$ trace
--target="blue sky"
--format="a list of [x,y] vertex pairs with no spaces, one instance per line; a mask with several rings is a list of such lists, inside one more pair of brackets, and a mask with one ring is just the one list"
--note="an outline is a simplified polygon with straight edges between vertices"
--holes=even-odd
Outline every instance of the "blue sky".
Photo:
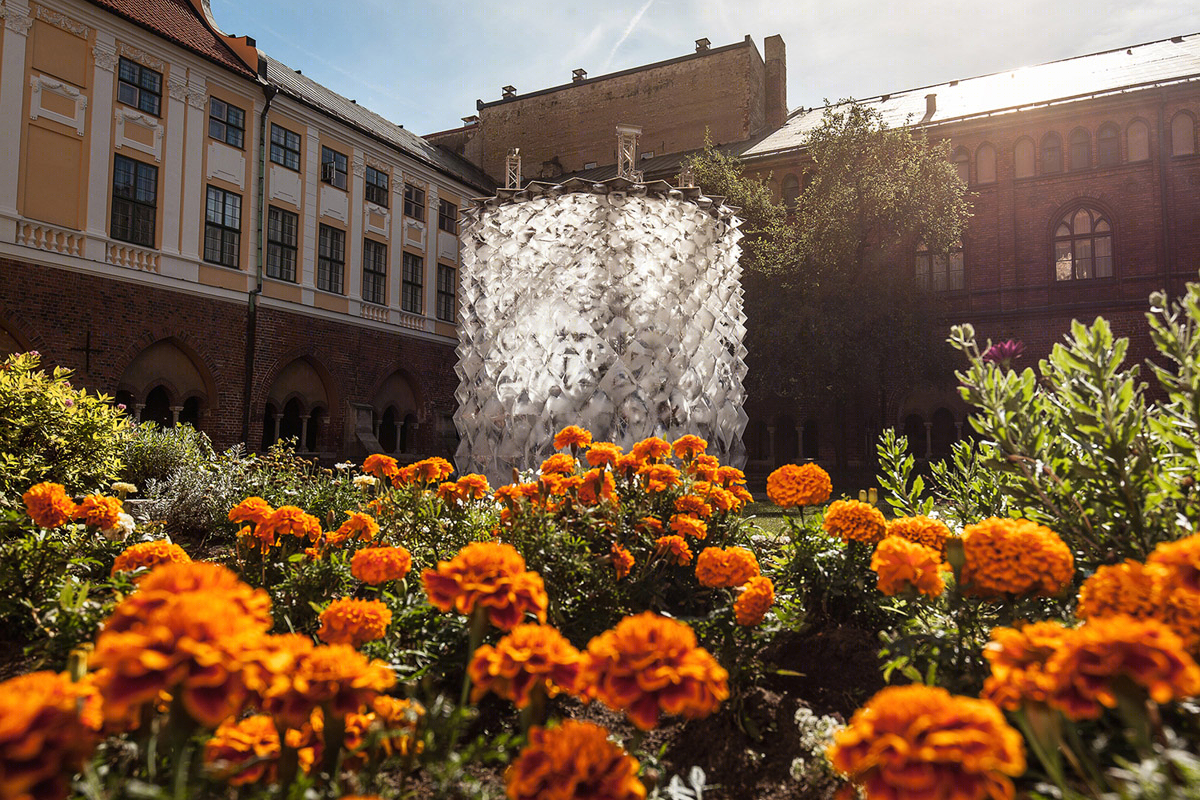
[[1001,4],[971,0],[904,0],[888,3],[871,0],[613,0],[604,3],[504,1],[420,3],[395,0],[360,0],[355,5],[299,0],[211,0],[214,17],[227,33],[253,36],[264,51],[325,85],[419,134],[459,126],[461,117],[475,113],[475,99],[498,100],[502,85],[511,84],[523,93],[571,81],[571,71],[582,66],[591,77],[692,52],[695,38],[708,37],[716,47],[752,36],[761,51],[763,38],[779,32],[788,47],[788,107],[819,105],[824,98],[863,97],[1200,31],[1200,14],[1193,0],[1091,0],[1015,0]]

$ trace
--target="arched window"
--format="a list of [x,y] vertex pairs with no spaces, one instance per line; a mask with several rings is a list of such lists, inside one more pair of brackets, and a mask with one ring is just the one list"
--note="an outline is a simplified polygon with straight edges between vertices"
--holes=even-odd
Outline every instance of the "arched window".
[[1146,122],[1138,120],[1130,124],[1127,131],[1128,161],[1135,162],[1149,160],[1150,156],[1149,145],[1149,129]]
[[1111,277],[1113,272],[1112,232],[1111,225],[1105,214],[1096,208],[1081,205],[1066,213],[1056,225],[1054,235],[1055,259],[1055,276],[1057,281]]
[[961,244],[956,244],[945,253],[931,253],[923,243],[918,247],[915,262],[915,278],[918,288],[937,291],[951,291],[964,289],[964,264]]
[[800,195],[800,184],[799,179],[794,175],[790,174],[784,177],[782,185],[782,202],[787,209],[791,210],[795,208]]
[[1063,167],[1061,139],[1057,133],[1052,132],[1045,135],[1042,140],[1042,174],[1060,173]]
[[976,176],[978,184],[989,184],[996,182],[996,150],[990,143],[984,143],[978,148],[976,154]]
[[398,435],[398,430],[396,422],[396,410],[394,406],[389,406],[384,412],[379,425],[378,434],[378,440],[385,453],[394,453],[396,450]]
[[927,432],[924,420],[920,415],[911,414],[905,417],[903,427],[903,434],[907,440],[909,454],[916,458],[925,458],[927,454]]
[[1115,166],[1120,164],[1119,139],[1119,129],[1114,123],[1105,123],[1099,129],[1097,138],[1098,156],[1099,167]]
[[185,423],[190,425],[194,428],[199,429],[200,407],[200,398],[194,396],[188,398],[184,403],[178,417],[178,421],[181,425]]
[[969,183],[969,153],[965,147],[959,147],[954,152],[952,156],[952,160],[959,177],[965,185]]
[[141,415],[141,421],[152,421],[164,428],[173,427],[173,417],[171,412],[169,395],[163,386],[157,386],[148,393]]
[[311,413],[306,421],[306,425],[301,429],[304,435],[304,439],[302,443],[304,450],[309,453],[316,453],[319,449],[318,445],[320,440],[319,438],[321,423],[325,416],[325,410],[320,408],[315,408]]
[[1171,119],[1171,152],[1173,156],[1193,155],[1196,151],[1195,134],[1195,125],[1193,117],[1188,112],[1180,111]]
[[1034,142],[1028,138],[1021,138],[1014,147],[1014,173],[1016,178],[1028,178],[1035,176],[1035,149]]
[[1069,166],[1072,171],[1083,170],[1091,168],[1091,143],[1090,134],[1085,129],[1079,128],[1070,135]]
[[269,403],[264,405],[263,418],[263,430],[260,449],[264,451],[270,448],[278,439],[278,431],[276,427],[279,416],[276,408],[273,404]]
[[304,444],[301,440],[303,424],[301,418],[305,416],[300,400],[293,398],[285,404],[282,417],[280,422],[278,439],[297,439],[297,450]]

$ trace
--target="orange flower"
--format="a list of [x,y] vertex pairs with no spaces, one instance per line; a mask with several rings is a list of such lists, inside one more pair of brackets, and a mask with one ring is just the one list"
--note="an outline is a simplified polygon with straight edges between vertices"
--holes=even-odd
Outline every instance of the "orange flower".
[[400,488],[411,484],[417,479],[419,471],[415,463],[402,468],[399,468],[391,478],[391,483],[394,488]]
[[774,602],[774,591],[773,584],[770,579],[764,576],[756,576],[749,579],[742,588],[741,593],[734,604],[734,610],[737,623],[743,626],[750,627],[760,624]]
[[526,571],[524,559],[511,545],[494,542],[475,542],[464,546],[452,560],[439,562],[436,570],[426,569],[422,575],[426,591],[432,605],[447,613],[452,608],[461,614],[470,615],[477,606],[486,607],[491,623],[504,630],[509,630],[521,621],[526,612],[533,612],[541,622],[545,622],[548,600],[541,577],[537,573]]
[[241,720],[229,719],[222,723],[205,745],[204,762],[206,770],[212,775],[232,786],[238,786],[262,782],[266,785],[274,780],[275,764],[281,752],[279,734],[273,718],[268,715],[258,714]]
[[1054,532],[1028,520],[990,518],[964,529],[963,542],[965,562],[961,577],[963,593],[985,598],[1000,598],[1030,595],[1054,596],[1068,586],[1074,574],[1073,557],[1070,550]]
[[619,746],[609,741],[607,729],[591,723],[568,720],[553,728],[532,727],[529,733],[529,742],[505,773],[508,800],[567,800],[574,798],[593,800],[644,800],[647,791],[637,776],[640,764]]
[[884,594],[890,596],[903,592],[911,588],[930,597],[937,597],[944,591],[945,585],[940,572],[950,568],[940,561],[938,553],[931,548],[897,536],[888,535],[876,548],[869,565],[878,575],[877,588]]
[[742,507],[743,502],[735,496],[732,492],[717,486],[712,486],[706,497],[716,509],[722,512],[726,512],[738,510]]
[[619,456],[614,464],[613,471],[620,476],[628,480],[631,475],[638,472],[644,464],[643,459],[631,453]]
[[355,553],[351,561],[351,572],[354,577],[368,584],[375,585],[393,580],[403,580],[410,571],[412,562],[411,555],[405,547],[364,548]]
[[982,697],[1008,710],[1016,710],[1026,703],[1046,703],[1055,686],[1055,679],[1046,669],[1047,662],[1074,632],[1057,622],[1046,621],[1024,625],[1020,628],[996,627],[991,631],[991,639],[983,652],[990,664],[992,675],[986,679]]
[[110,529],[117,524],[123,506],[119,499],[98,494],[86,496],[76,509],[76,519],[84,522],[87,526],[102,530]]
[[740,501],[744,504],[754,502],[753,496],[744,486],[738,485],[731,485],[728,490],[732,494]]
[[269,527],[277,536],[292,535],[300,538],[307,537],[311,542],[315,542],[321,535],[321,529],[319,521],[313,516],[294,506],[283,506],[273,512],[264,525]]
[[524,708],[530,703],[532,691],[540,687],[548,698],[563,692],[573,692],[577,681],[583,657],[557,630],[549,626],[533,624],[521,624],[516,626],[494,646],[484,645],[476,650],[469,666],[469,674],[473,684],[472,701],[477,702],[489,691],[513,702],[519,708]]
[[802,465],[784,465],[770,474],[767,483],[767,493],[772,502],[782,508],[822,504],[828,500],[832,491],[832,484],[828,473],[814,462]]
[[1124,614],[1140,619],[1161,617],[1166,594],[1170,585],[1171,570],[1163,564],[1145,564],[1132,560],[1127,560],[1121,564],[1100,566],[1095,573],[1084,581],[1079,591],[1076,617],[1086,619]]
[[671,445],[664,440],[658,437],[649,437],[636,443],[632,449],[632,453],[635,457],[644,462],[660,459],[668,455],[671,451]]
[[643,479],[647,491],[653,493],[663,492],[670,488],[680,485],[682,477],[680,471],[670,465],[653,463],[645,465],[638,469],[638,473]]
[[656,541],[657,552],[661,554],[677,565],[685,566],[691,563],[693,554],[684,538],[678,535],[661,536]]
[[449,504],[456,502],[460,498],[458,484],[455,482],[443,482],[438,487],[436,495],[443,502]]
[[491,494],[491,488],[486,477],[480,474],[467,474],[458,479],[457,484],[459,497],[464,500],[479,500]]
[[616,444],[605,442],[593,442],[586,453],[588,464],[593,467],[614,466],[622,454],[623,448]]
[[228,518],[230,522],[249,522],[259,526],[268,521],[275,510],[261,497],[253,496],[244,499],[229,511]]
[[701,551],[696,562],[696,577],[703,586],[730,588],[740,586],[761,573],[755,554],[744,548],[738,547],[722,548],[710,547]]
[[950,695],[945,689],[917,685],[884,688],[855,713],[848,727],[838,732],[827,754],[833,766],[866,790],[866,795],[874,800],[906,800],[915,796],[953,800],[1012,800],[1015,793],[1011,778],[1021,775],[1026,768],[1021,735],[1006,722],[1001,711],[989,701]]
[[1147,564],[1159,564],[1170,568],[1177,581],[1184,587],[1195,592],[1200,592],[1200,534],[1196,534],[1177,541],[1160,543],[1147,558]]
[[56,528],[75,518],[78,506],[66,495],[64,486],[55,483],[43,482],[33,486],[22,495],[28,514],[38,527],[50,529]]
[[367,457],[363,464],[363,471],[376,477],[382,479],[389,479],[398,475],[399,469],[396,459],[382,454],[372,454]]
[[368,659],[348,644],[318,646],[295,657],[291,666],[285,673],[276,675],[274,680],[263,692],[263,709],[290,727],[299,729],[310,719],[313,709],[328,704],[335,714],[342,715],[359,712],[374,701],[378,694],[391,688],[395,682],[394,672],[381,661]]
[[568,475],[574,473],[576,466],[576,459],[568,453],[555,453],[544,460],[540,466],[540,470],[543,475],[560,474]]
[[372,700],[371,707],[376,721],[387,734],[379,741],[386,757],[396,753],[407,755],[411,752],[422,752],[424,744],[414,739],[420,719],[425,715],[425,708],[417,701],[381,695]]
[[365,513],[348,511],[348,519],[343,522],[336,531],[327,534],[327,542],[331,545],[339,545],[349,541],[356,541],[365,542],[374,540],[380,530],[378,523],[373,517]]
[[416,477],[426,483],[433,483],[442,481],[449,477],[454,471],[454,467],[446,459],[439,457],[430,457],[417,462],[410,466],[415,467]]
[[886,522],[882,513],[875,506],[855,500],[838,500],[829,505],[825,511],[823,526],[825,531],[848,542],[855,541],[868,545],[875,545],[884,538],[886,531]]
[[619,581],[629,574],[635,562],[634,558],[630,552],[619,544],[613,543],[611,549],[611,556],[613,565],[616,572],[616,579]]
[[319,616],[321,626],[317,633],[319,638],[329,644],[348,644],[356,648],[366,642],[380,639],[385,636],[392,619],[392,613],[384,603],[378,601],[343,598],[332,602]]
[[736,484],[745,484],[746,480],[744,472],[737,468],[730,466],[722,466],[718,468],[715,478],[716,482],[727,489]]
[[687,468],[688,472],[700,480],[711,481],[716,480],[720,465],[719,459],[714,456],[708,455],[698,455],[687,464]]
[[73,683],[67,675],[40,670],[0,682],[0,798],[55,800],[66,797],[70,792],[72,775],[81,770],[97,744],[99,721],[95,714],[95,706],[89,699],[91,688],[87,683]]
[[923,545],[936,551],[944,561],[946,554],[946,542],[952,536],[946,525],[939,520],[920,515],[915,517],[903,517],[895,519],[887,523],[886,534],[889,537],[897,536],[908,541]]
[[698,517],[707,517],[711,515],[712,507],[701,498],[694,495],[683,495],[676,499],[674,506],[675,510],[683,514],[689,514]]
[[647,516],[640,519],[637,525],[637,529],[651,535],[661,534],[664,529],[663,523],[658,518]]
[[556,449],[560,450],[569,446],[578,448],[590,445],[592,441],[592,436],[590,432],[577,426],[567,426],[555,435],[553,442]]
[[705,522],[689,515],[679,514],[674,514],[670,520],[670,529],[677,534],[683,536],[692,536],[700,540],[707,538],[707,526]]
[[592,469],[583,475],[579,484],[578,495],[580,502],[586,505],[598,505],[602,500],[615,503],[618,499],[615,489],[615,482],[611,472],[601,469]]
[[138,590],[121,601],[114,609],[104,626],[104,631],[128,631],[142,624],[162,607],[182,596],[197,592],[210,592],[228,598],[238,606],[239,615],[250,618],[249,625],[265,630],[272,625],[269,596],[263,589],[254,589],[242,582],[235,573],[221,565],[209,562],[163,563],[138,580]]
[[697,645],[695,634],[687,624],[649,612],[624,618],[616,627],[593,638],[588,645],[587,657],[579,685],[613,709],[625,711],[638,729],[647,730],[657,725],[659,713],[680,714],[693,718],[711,714],[728,695],[727,673],[706,650]]
[[672,447],[675,457],[681,461],[688,462],[696,457],[705,453],[708,445],[707,441],[697,436],[688,434],[680,437],[672,445]]
[[110,574],[114,575],[119,572],[130,571],[142,568],[150,568],[169,563],[188,563],[192,560],[181,547],[166,540],[159,540],[150,542],[136,544],[129,547],[116,557]]

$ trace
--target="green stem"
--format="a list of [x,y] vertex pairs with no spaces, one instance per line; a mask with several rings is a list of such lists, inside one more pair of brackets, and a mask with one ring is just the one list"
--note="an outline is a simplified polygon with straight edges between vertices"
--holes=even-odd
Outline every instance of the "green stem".
[[1030,722],[1023,708],[1015,712],[1014,716],[1026,740],[1030,745],[1043,768],[1059,790],[1066,796],[1067,792],[1058,749],[1054,750],[1052,755],[1046,749]]

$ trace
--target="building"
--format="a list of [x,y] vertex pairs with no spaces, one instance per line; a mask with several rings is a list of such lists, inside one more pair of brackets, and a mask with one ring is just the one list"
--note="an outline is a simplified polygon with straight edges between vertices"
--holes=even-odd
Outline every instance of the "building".
[[228,36],[217,27],[205,0],[4,0],[0,66],[0,137],[10,154],[0,165],[0,353],[38,349],[47,364],[75,368],[77,383],[114,395],[140,419],[192,422],[222,447],[241,441],[264,447],[282,437],[296,437],[301,451],[332,459],[375,451],[445,455],[453,452],[459,210],[468,198],[492,192],[492,182],[475,166],[317,84],[258,50],[252,38]]

